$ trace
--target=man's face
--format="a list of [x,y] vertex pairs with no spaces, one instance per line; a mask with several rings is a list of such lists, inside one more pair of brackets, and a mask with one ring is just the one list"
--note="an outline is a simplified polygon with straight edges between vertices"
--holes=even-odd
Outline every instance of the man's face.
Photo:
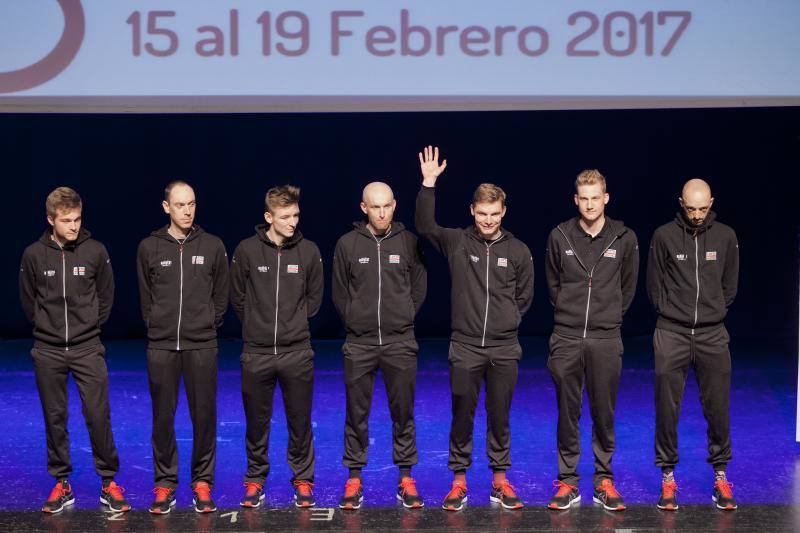
[[581,217],[588,222],[593,222],[599,219],[604,213],[604,209],[609,200],[609,194],[603,191],[601,184],[593,184],[591,185],[582,185],[578,187],[577,192],[574,196],[575,203],[578,207]]
[[474,218],[475,225],[479,232],[484,238],[489,239],[496,238],[501,225],[502,219],[506,212],[506,208],[500,200],[492,202],[478,202],[470,206],[470,211]]
[[271,212],[269,211],[265,212],[265,220],[272,228],[275,233],[285,239],[291,238],[294,234],[300,218],[299,204],[293,204],[285,207],[277,207]]
[[82,220],[82,208],[74,209],[61,209],[57,210],[56,215],[47,217],[48,221],[53,228],[54,235],[60,243],[73,242],[77,240],[81,226]]
[[695,226],[701,226],[705,221],[714,199],[710,197],[710,194],[700,193],[688,194],[688,197],[679,197],[681,207],[687,219]]
[[378,191],[369,195],[360,205],[363,212],[367,215],[369,224],[371,228],[379,233],[383,233],[387,231],[392,222],[396,204],[395,200],[390,192],[382,191]]
[[195,217],[196,207],[196,203],[194,191],[190,186],[184,185],[177,185],[170,190],[169,201],[163,201],[162,203],[165,213],[169,214],[171,223],[187,232],[193,225]]

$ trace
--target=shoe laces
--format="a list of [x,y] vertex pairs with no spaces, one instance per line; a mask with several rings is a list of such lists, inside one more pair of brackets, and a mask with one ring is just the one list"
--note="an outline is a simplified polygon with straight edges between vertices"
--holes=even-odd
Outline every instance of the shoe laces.
[[153,491],[156,495],[156,502],[162,502],[167,500],[172,491],[172,489],[168,487],[158,486],[160,487],[155,487]]
[[414,496],[418,496],[418,494],[415,483],[414,479],[406,476],[402,478],[400,482],[400,486],[402,489],[404,495]]
[[66,495],[69,493],[69,485],[61,482],[58,482],[52,490],[48,499],[48,501],[53,501]]
[[355,496],[361,488],[362,484],[360,478],[351,478],[346,481],[344,498],[351,498]]
[[294,480],[293,485],[297,491],[301,496],[306,497],[311,496],[312,494],[313,483],[306,480]]
[[207,501],[211,499],[211,490],[208,484],[204,482],[198,482],[194,488],[194,492],[198,497],[200,501]]
[[606,478],[601,483],[599,487],[605,493],[608,498],[619,498],[620,496],[613,483],[611,480]]
[[675,481],[671,481],[667,482],[662,482],[662,494],[665,499],[669,499],[673,497],[675,493],[678,489],[677,485]]
[[459,498],[463,497],[467,492],[467,488],[466,484],[460,481],[454,481],[451,490],[448,494],[446,499],[450,499]]
[[255,495],[262,489],[263,485],[255,482],[245,482],[244,485],[247,488],[246,493],[246,497],[251,497]]
[[108,486],[102,488],[104,493],[111,495],[114,500],[124,500],[123,494],[125,490],[121,486],[117,485],[114,481],[111,481]]
[[510,497],[516,497],[515,489],[514,488],[507,479],[503,479],[498,486],[493,484],[494,489],[500,489],[505,496]]
[[553,481],[553,486],[558,489],[554,496],[560,498],[565,496],[574,490],[576,487],[563,482],[559,480]]
[[719,489],[723,497],[728,498],[733,498],[732,490],[733,484],[726,480],[720,479],[715,482],[715,486]]

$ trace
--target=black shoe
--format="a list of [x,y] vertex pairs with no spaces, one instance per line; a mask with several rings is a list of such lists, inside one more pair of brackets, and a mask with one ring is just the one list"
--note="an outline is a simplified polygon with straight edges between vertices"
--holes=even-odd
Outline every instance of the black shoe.
[[724,510],[735,510],[738,506],[732,492],[733,484],[723,479],[718,479],[715,483],[712,499],[715,503],[717,508]]
[[74,495],[70,485],[66,479],[58,481],[52,490],[47,500],[43,505],[42,510],[43,512],[52,514],[61,512],[66,506],[74,505],[75,501]]
[[625,509],[624,501],[616,489],[612,480],[608,478],[604,478],[595,488],[593,499],[595,503],[601,504],[604,509],[611,511],[621,511]]
[[157,486],[153,491],[157,496],[149,508],[149,512],[153,514],[168,514],[175,505],[176,504],[175,497],[175,488]]
[[463,509],[464,505],[467,501],[467,488],[466,483],[458,481],[453,481],[451,490],[444,499],[442,506],[443,510],[454,511],[459,511]]
[[550,509],[559,510],[569,509],[573,505],[580,503],[581,497],[577,486],[570,485],[559,480],[553,482],[553,485],[558,488],[556,492],[549,502],[547,507]]
[[211,489],[208,483],[202,481],[197,483],[193,489],[194,494],[193,501],[196,513],[206,513],[215,512],[217,508],[211,496]]
[[245,482],[246,492],[240,502],[240,506],[244,507],[253,508],[259,507],[262,503],[265,497],[262,484],[254,482]]
[[101,489],[100,498],[101,503],[108,506],[110,511],[117,512],[126,512],[131,510],[131,506],[125,499],[123,495],[124,489],[112,480],[108,483],[103,485]]
[[303,508],[311,507],[315,506],[315,501],[313,493],[313,483],[306,480],[294,480],[292,483],[294,487],[294,503],[296,507]]
[[402,477],[397,490],[397,499],[402,502],[402,503],[405,508],[414,509],[422,508],[424,503],[416,488],[415,481],[413,478],[406,476]]
[[492,482],[492,490],[490,496],[490,501],[498,503],[505,509],[521,509],[524,505],[520,498],[517,496],[513,487],[507,479],[502,481],[500,485],[496,485]]
[[363,491],[361,479],[357,478],[350,478],[346,481],[344,496],[340,499],[339,506],[342,509],[354,510],[360,508],[363,502]]
[[661,494],[657,506],[660,509],[670,511],[674,511],[678,509],[678,503],[675,495],[678,489],[677,485],[675,481],[665,482],[662,481],[662,485]]

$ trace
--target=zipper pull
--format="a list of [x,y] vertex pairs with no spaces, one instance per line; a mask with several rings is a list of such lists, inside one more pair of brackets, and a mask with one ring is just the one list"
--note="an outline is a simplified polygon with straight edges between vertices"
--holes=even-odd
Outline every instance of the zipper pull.
[[179,248],[179,252],[182,253],[183,251],[183,245],[180,245]]
[[490,255],[490,250],[488,246],[486,248],[486,253],[487,259]]
[[588,279],[588,287],[591,288],[592,286],[592,279],[594,279],[590,276]]

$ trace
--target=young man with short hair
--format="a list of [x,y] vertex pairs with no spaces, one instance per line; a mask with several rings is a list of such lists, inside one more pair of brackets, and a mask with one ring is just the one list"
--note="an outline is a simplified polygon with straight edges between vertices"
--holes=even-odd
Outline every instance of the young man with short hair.
[[50,226],[38,241],[27,247],[22,256],[19,281],[21,303],[24,313],[33,326],[34,345],[31,354],[33,360],[37,386],[43,410],[48,449],[48,471],[58,481],[41,510],[47,513],[57,513],[76,501],[68,479],[72,471],[67,423],[68,410],[67,389],[68,374],[72,373],[80,394],[84,417],[88,428],[96,472],[103,479],[99,500],[113,512],[129,511],[131,507],[123,496],[123,489],[113,481],[119,469],[119,460],[111,429],[105,349],[100,339],[100,328],[109,319],[114,297],[114,278],[107,251],[82,225],[82,201],[78,193],[67,187],[59,187],[49,194],[46,201],[46,216]]
[[472,463],[474,416],[482,382],[485,382],[487,419],[486,449],[493,475],[490,499],[508,509],[519,509],[524,505],[505,475],[510,466],[510,439],[509,416],[512,398],[518,375],[518,362],[523,353],[518,340],[518,330],[521,319],[533,300],[533,265],[529,248],[500,224],[506,213],[506,194],[499,186],[487,183],[481,184],[474,193],[470,209],[473,225],[464,229],[442,228],[435,220],[435,184],[447,164],[446,160],[439,165],[439,149],[429,146],[419,156],[423,181],[416,204],[416,227],[448,260],[451,277],[451,338],[449,355],[453,418],[450,433],[449,469],[454,473],[453,484],[442,505],[445,510],[460,511],[467,500],[466,471]]
[[225,247],[221,240],[195,224],[196,200],[193,188],[181,179],[167,184],[162,206],[169,219],[169,224],[153,232],[139,244],[137,264],[141,310],[147,329],[148,340],[147,363],[153,414],[152,442],[155,473],[155,498],[149,510],[155,514],[167,514],[175,504],[175,494],[178,483],[178,456],[174,425],[180,382],[183,377],[193,429],[193,447],[191,467],[191,483],[195,511],[201,513],[217,511],[211,495],[216,457],[217,330],[221,325],[228,302],[228,265]]
[[550,509],[566,509],[580,501],[577,467],[580,454],[579,420],[585,383],[593,422],[592,445],[594,456],[593,499],[607,510],[620,511],[625,509],[624,501],[614,485],[611,464],[615,446],[614,411],[622,364],[623,345],[621,337],[622,318],[632,302],[635,292],[639,266],[638,243],[635,233],[621,222],[605,216],[605,207],[609,200],[605,178],[598,170],[584,170],[576,179],[574,200],[580,215],[560,224],[550,232],[546,254],[546,270],[550,299],[554,307],[554,331],[550,337],[548,365],[555,386],[558,406],[558,422],[557,437],[559,474],[556,483],[557,491],[548,504]]
[[340,238],[335,249],[332,283],[333,302],[347,331],[347,338],[343,347],[346,408],[344,465],[349,469],[349,475],[339,507],[345,509],[359,509],[363,500],[361,471],[366,465],[369,442],[368,424],[375,376],[379,367],[384,378],[392,421],[393,459],[399,470],[397,497],[406,508],[420,508],[424,505],[410,471],[417,462],[416,433],[414,419],[414,402],[418,347],[414,333],[414,319],[425,297],[428,282],[418,239],[399,222],[393,220],[396,203],[391,187],[380,182],[372,182],[364,188],[360,206],[368,220],[353,223],[354,229]]
[[264,218],[266,223],[256,226],[254,235],[242,241],[236,249],[232,260],[230,297],[232,306],[242,323],[243,351],[241,355],[242,379],[242,393],[246,419],[246,445],[248,468],[244,480],[246,491],[240,503],[244,507],[259,507],[264,499],[263,487],[269,472],[268,450],[274,391],[277,383],[281,387],[289,432],[288,461],[293,472],[294,502],[297,507],[315,506],[313,491],[314,469],[314,453],[311,414],[313,394],[314,353],[310,341],[309,319],[318,312],[322,301],[324,285],[321,255],[316,244],[304,238],[297,228],[300,216],[299,188],[286,185],[272,188],[266,193]]
[[662,491],[657,507],[670,511],[678,509],[674,469],[678,462],[677,428],[685,382],[690,365],[695,370],[704,415],[708,425],[708,461],[714,470],[714,486],[712,498],[718,508],[725,510],[736,510],[737,504],[726,476],[727,463],[731,460],[730,421],[729,411],[730,399],[731,361],[729,349],[729,336],[724,324],[724,319],[735,298],[738,286],[739,254],[736,234],[730,227],[717,221],[715,212],[710,209],[714,201],[709,185],[701,179],[692,179],[685,184],[679,201],[681,209],[673,221],[658,228],[651,241],[647,280],[648,296],[658,315],[654,336],[655,366],[656,437],[655,441],[656,463],[662,470]]

